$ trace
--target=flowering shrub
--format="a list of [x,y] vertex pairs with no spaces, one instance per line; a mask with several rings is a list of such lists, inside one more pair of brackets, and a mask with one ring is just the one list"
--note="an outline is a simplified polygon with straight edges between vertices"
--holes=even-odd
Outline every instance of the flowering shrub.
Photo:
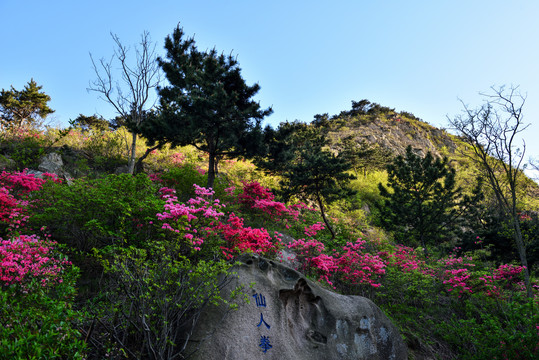
[[372,255],[364,252],[365,241],[359,239],[354,243],[349,242],[339,251],[334,250],[332,255],[324,254],[325,245],[321,242],[313,238],[307,240],[303,239],[295,240],[288,245],[288,248],[293,249],[296,253],[296,258],[300,263],[300,270],[307,274],[314,272],[319,275],[320,280],[325,280],[329,285],[334,285],[333,279],[338,278],[351,284],[367,284],[373,287],[379,287],[381,284],[377,281],[379,276],[385,273],[384,267],[386,266],[383,260],[377,255]]
[[43,173],[45,179],[37,178],[32,174],[27,174],[25,170],[21,172],[9,172],[3,171],[0,175],[0,223],[2,223],[0,230],[0,235],[6,235],[14,230],[18,231],[25,226],[29,218],[28,213],[30,202],[28,196],[30,193],[40,190],[45,182],[46,184],[47,180],[60,184],[61,180],[57,178],[55,174]]
[[362,239],[357,239],[355,243],[348,242],[345,246],[343,246],[341,255],[337,258],[336,262],[338,266],[338,272],[341,273],[343,278],[353,284],[367,284],[373,287],[378,287],[382,285],[379,281],[379,277],[385,273],[386,263],[377,255],[373,255],[363,252],[365,243]]
[[251,252],[259,254],[268,255],[272,252],[275,252],[276,248],[269,233],[263,228],[258,229],[249,227],[244,227],[244,220],[231,213],[226,224],[220,223],[218,229],[222,231],[224,236],[227,241],[227,245],[223,247],[223,252],[228,259],[233,258],[234,254],[240,254],[246,252]]
[[230,258],[237,254],[249,251],[260,254],[266,254],[276,249],[271,237],[265,229],[259,228],[244,227],[244,221],[233,213],[229,214],[226,222],[219,221],[224,215],[223,210],[226,206],[217,199],[210,200],[214,194],[214,190],[204,188],[194,184],[194,190],[197,196],[190,199],[185,203],[179,203],[173,189],[161,188],[162,197],[166,200],[164,212],[157,214],[157,218],[164,222],[161,228],[182,235],[195,251],[201,251],[205,242],[211,240],[213,246],[221,233],[226,242],[220,246],[225,257]]
[[185,165],[184,164],[186,159],[184,154],[180,152],[176,152],[171,155],[171,161],[174,165],[179,166]]
[[164,207],[165,211],[157,214],[157,218],[164,222],[161,228],[181,235],[190,243],[195,251],[200,251],[202,245],[206,240],[215,235],[215,231],[213,227],[224,214],[221,210],[224,207],[217,198],[210,202],[209,198],[214,194],[214,190],[204,188],[194,184],[195,192],[197,196],[184,203],[178,202],[175,189],[165,188],[160,189],[162,197],[166,202]]
[[42,287],[50,284],[62,282],[61,274],[65,266],[72,265],[68,261],[54,258],[51,252],[51,248],[57,243],[49,241],[47,242],[41,240],[35,235],[21,235],[10,240],[4,240],[0,239],[0,283],[4,286],[12,284],[21,284],[23,286],[33,280],[38,280]]
[[248,208],[253,208],[256,200],[263,200],[274,201],[275,197],[269,188],[265,188],[259,183],[255,181],[248,183],[243,181],[243,188],[242,193],[238,194],[238,199],[239,203],[243,204]]
[[402,245],[396,245],[394,253],[382,252],[378,254],[390,264],[395,266],[404,272],[418,271],[426,275],[432,275],[432,270],[429,269],[425,261],[421,259],[421,255],[417,254],[416,250],[410,247]]

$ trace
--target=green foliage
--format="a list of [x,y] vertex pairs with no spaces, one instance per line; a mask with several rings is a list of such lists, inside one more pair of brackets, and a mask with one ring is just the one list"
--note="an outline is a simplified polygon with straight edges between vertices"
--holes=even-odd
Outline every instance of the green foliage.
[[107,130],[111,130],[111,125],[109,121],[105,120],[103,117],[95,115],[88,116],[82,115],[84,114],[80,114],[77,118],[71,121],[70,120],[70,125],[76,128],[79,128],[86,132],[94,131],[101,133]]
[[248,87],[243,78],[237,60],[232,56],[219,55],[215,49],[201,53],[195,46],[193,38],[184,38],[183,30],[178,26],[165,41],[165,47],[167,51],[166,59],[158,59],[170,85],[159,90],[162,110],[162,114],[144,122],[137,130],[148,139],[149,144],[169,143],[173,146],[191,144],[209,155],[208,178],[207,187],[213,187],[213,180],[218,172],[217,167],[218,161],[224,157],[237,157],[251,153],[256,150],[261,134],[260,121],[272,112],[270,108],[262,110],[259,104],[252,99],[261,87],[257,84]]
[[37,168],[40,162],[41,157],[45,154],[45,143],[38,133],[28,133],[21,137],[12,137],[9,142],[7,142],[5,151],[10,155],[11,159],[15,161],[15,168],[18,170],[23,170],[29,168]]
[[63,275],[63,282],[55,284],[52,288],[44,288],[36,278],[22,289],[20,284],[13,284],[9,286],[0,286],[0,339],[0,359],[85,359],[86,345],[78,328],[86,314],[74,309],[75,283],[78,269],[71,267]]
[[397,242],[414,245],[420,245],[426,249],[427,242],[436,243],[447,237],[447,232],[451,230],[449,225],[455,220],[457,213],[456,207],[460,194],[460,189],[455,188],[455,170],[449,167],[447,158],[435,160],[430,152],[423,158],[415,154],[409,145],[404,156],[398,156],[388,167],[388,186],[390,190],[380,183],[379,188],[381,195],[386,199],[380,209],[381,220],[387,229],[394,231]]
[[17,130],[24,127],[29,128],[36,127],[38,121],[44,118],[54,111],[46,105],[52,98],[39,90],[43,87],[38,85],[32,78],[22,91],[17,91],[12,85],[11,90],[6,90],[2,89],[0,92],[0,125],[3,129],[12,130]]
[[[171,167],[167,171],[157,174],[161,184],[167,187],[174,188],[176,191],[176,195],[180,202],[184,202],[192,198],[196,197],[193,183],[203,187],[207,182],[207,174],[203,171],[199,169],[194,165],[190,164],[187,164],[179,167]],[[216,197],[220,198],[228,184],[221,178],[217,178],[214,184],[214,190],[216,193]]]
[[459,351],[460,359],[489,360],[516,359],[536,359],[539,355],[539,311],[537,302],[533,299],[528,299],[519,296],[509,301],[496,303],[483,298],[476,298],[464,304],[464,316],[459,318],[455,315],[448,321],[440,323],[438,327],[439,334]]
[[133,247],[107,249],[108,255],[101,258],[108,276],[104,292],[106,302],[101,304],[101,310],[95,315],[102,319],[98,333],[99,338],[114,340],[118,351],[128,355],[132,358],[161,359],[181,358],[201,311],[208,305],[228,304],[228,299],[222,298],[220,290],[232,279],[227,271],[231,265],[223,260],[196,260],[201,255],[190,257],[179,255],[184,251],[181,247],[181,243],[175,239],[154,240],[144,249]]
[[264,156],[259,156],[256,160],[256,164],[271,174],[277,174],[281,176],[280,187],[280,193],[287,200],[294,197],[316,203],[320,209],[321,215],[334,240],[335,233],[326,216],[325,206],[337,200],[353,195],[354,191],[348,188],[349,181],[356,178],[347,172],[352,168],[347,156],[343,154],[336,155],[327,148],[328,140],[326,135],[321,127],[310,126],[296,121],[291,123],[281,123],[277,131],[269,127],[265,129],[266,147]]
[[35,211],[28,224],[36,229],[46,226],[46,230],[58,242],[69,245],[72,249],[87,252],[94,248],[100,248],[110,245],[141,245],[151,239],[153,234],[153,226],[149,223],[155,219],[155,214],[162,209],[163,201],[156,196],[157,188],[146,175],[141,174],[136,176],[121,174],[93,180],[80,179],[74,180],[72,185],[47,183],[40,192],[35,193],[36,205]]
[[336,148],[345,154],[349,159],[355,172],[362,171],[365,176],[367,171],[380,170],[384,169],[392,157],[392,153],[390,150],[382,148],[381,145],[369,143],[365,140],[359,141],[355,139],[355,136],[351,135],[341,140],[337,143],[333,143],[331,147]]

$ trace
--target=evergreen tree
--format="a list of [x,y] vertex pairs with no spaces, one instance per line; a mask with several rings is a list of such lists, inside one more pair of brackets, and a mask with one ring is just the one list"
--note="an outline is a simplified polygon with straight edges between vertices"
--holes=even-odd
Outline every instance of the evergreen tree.
[[192,38],[184,38],[183,30],[178,26],[171,36],[166,37],[165,46],[167,52],[166,59],[158,59],[170,85],[160,89],[161,113],[154,122],[145,124],[141,131],[151,144],[167,142],[174,146],[190,144],[209,155],[208,174],[208,187],[212,187],[218,171],[218,161],[224,157],[235,157],[247,155],[255,150],[257,142],[261,140],[262,131],[260,125],[261,120],[272,112],[271,108],[263,110],[252,98],[261,89],[257,83],[249,87],[242,78],[240,68],[236,59],[230,55],[218,54],[216,50],[202,52],[197,49]]
[[398,241],[409,243],[417,242],[427,251],[427,244],[440,240],[444,238],[444,232],[458,215],[458,205],[460,197],[460,189],[456,188],[455,177],[455,170],[449,167],[447,158],[435,160],[429,151],[424,158],[413,153],[411,146],[407,146],[405,156],[397,156],[392,163],[387,166],[388,174],[388,187],[379,184],[380,193],[386,199],[380,209],[382,221],[389,230],[393,230]]
[[38,85],[32,78],[22,91],[18,91],[12,85],[11,90],[6,90],[2,89],[0,92],[0,125],[5,129],[18,129],[24,126],[36,126],[37,122],[43,119],[48,115],[54,112],[47,104],[51,99],[50,96],[40,91],[43,87]]
[[280,182],[282,195],[286,199],[296,196],[305,200],[314,202],[318,205],[322,218],[334,240],[335,232],[327,217],[326,206],[337,200],[351,196],[356,192],[346,187],[349,181],[356,178],[347,172],[352,168],[345,154],[336,155],[327,147],[328,143],[326,136],[316,127],[297,122],[289,123],[281,123],[276,131],[270,128],[266,128],[266,139],[267,153],[265,159],[257,159],[256,163],[270,173],[279,174],[284,179]]

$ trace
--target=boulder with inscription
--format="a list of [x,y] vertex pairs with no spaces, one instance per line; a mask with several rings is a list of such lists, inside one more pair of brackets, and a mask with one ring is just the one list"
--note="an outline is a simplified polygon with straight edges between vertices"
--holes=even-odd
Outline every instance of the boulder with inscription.
[[364,297],[339,295],[307,279],[300,273],[279,263],[256,256],[249,255],[241,258],[240,265],[235,268],[236,277],[225,291],[225,295],[241,284],[248,301],[242,300],[237,310],[228,312],[224,307],[208,308],[201,316],[189,341],[188,352],[194,352],[193,359],[243,360],[249,359],[299,360],[366,359],[380,360],[384,359],[403,360],[407,359],[407,350],[397,329],[375,304]]

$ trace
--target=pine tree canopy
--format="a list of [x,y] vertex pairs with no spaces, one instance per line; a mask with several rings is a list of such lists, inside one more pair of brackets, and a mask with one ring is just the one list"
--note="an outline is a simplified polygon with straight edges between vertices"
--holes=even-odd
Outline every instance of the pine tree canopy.
[[178,26],[171,36],[166,37],[165,46],[167,53],[165,59],[157,59],[168,80],[169,85],[159,89],[161,113],[154,122],[147,122],[140,132],[152,143],[167,142],[173,146],[190,144],[209,154],[208,186],[212,186],[219,159],[227,156],[234,157],[247,155],[257,147],[256,142],[261,140],[262,131],[260,126],[261,120],[272,112],[271,108],[261,109],[260,104],[252,100],[261,87],[257,84],[248,87],[241,75],[241,70],[236,59],[231,55],[218,54],[215,49],[203,52],[196,48],[193,38],[184,38],[183,30]]
[[384,204],[381,208],[381,214],[387,227],[395,232],[395,236],[406,243],[418,242],[425,248],[427,242],[432,242],[442,237],[442,229],[449,224],[454,217],[459,196],[460,189],[455,188],[455,170],[449,167],[447,158],[435,160],[429,151],[424,158],[415,154],[409,145],[405,155],[396,157],[393,162],[387,166],[388,174],[388,188],[379,183],[380,194],[385,198]]
[[0,92],[0,121],[3,128],[8,129],[16,129],[25,126],[35,126],[36,122],[43,119],[48,115],[54,112],[47,104],[51,99],[50,96],[40,91],[43,87],[38,85],[32,78],[22,91],[16,90],[12,85],[11,90],[6,90],[2,89]]

